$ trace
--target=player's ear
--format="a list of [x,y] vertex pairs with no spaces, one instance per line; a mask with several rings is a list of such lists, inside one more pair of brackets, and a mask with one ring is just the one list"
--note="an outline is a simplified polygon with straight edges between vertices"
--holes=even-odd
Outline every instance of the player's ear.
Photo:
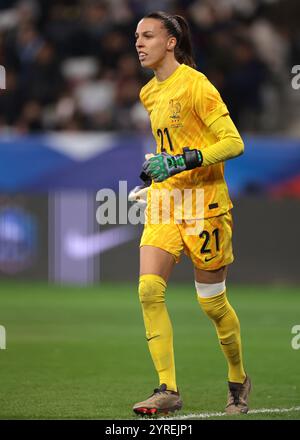
[[171,37],[168,39],[167,48],[169,50],[174,50],[176,46],[177,41],[175,37],[171,36],[173,37]]

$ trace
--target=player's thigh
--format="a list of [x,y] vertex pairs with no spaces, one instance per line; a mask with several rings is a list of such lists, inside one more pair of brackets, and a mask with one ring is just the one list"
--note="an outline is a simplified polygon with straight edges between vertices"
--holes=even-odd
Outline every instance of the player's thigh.
[[178,262],[184,246],[183,241],[178,227],[179,226],[173,223],[167,224],[147,224],[146,222],[140,244],[140,274],[156,274],[162,276],[167,281],[175,262]]
[[223,281],[226,280],[228,270],[228,266],[224,266],[220,268],[213,270],[204,270],[194,267],[194,275],[195,281],[199,283],[212,284],[218,283]]
[[189,236],[185,237],[185,251],[192,261],[195,269],[195,276],[197,281],[210,283],[221,282],[226,278],[227,272],[227,266],[233,262],[234,258],[232,248],[232,217],[230,211],[217,217],[208,218],[204,220],[203,228],[198,235]]
[[153,246],[144,245],[140,247],[140,275],[150,274],[159,275],[167,282],[169,278],[173,268],[175,261],[174,255],[160,248]]

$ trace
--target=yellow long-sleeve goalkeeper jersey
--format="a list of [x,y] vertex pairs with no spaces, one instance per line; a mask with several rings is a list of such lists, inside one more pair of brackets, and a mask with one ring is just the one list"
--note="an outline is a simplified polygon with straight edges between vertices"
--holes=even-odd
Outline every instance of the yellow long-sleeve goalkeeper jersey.
[[243,151],[243,143],[238,132],[229,116],[228,110],[219,93],[216,89],[203,74],[182,63],[166,80],[160,82],[154,77],[141,89],[140,96],[141,101],[149,114],[153,135],[156,141],[156,153],[165,151],[173,155],[183,153],[183,147],[196,148],[203,153],[203,162],[202,166],[176,175],[160,183],[153,183],[151,189],[190,189],[201,188],[204,192],[204,218],[217,216],[228,211],[232,206],[224,176],[224,160],[237,156]]

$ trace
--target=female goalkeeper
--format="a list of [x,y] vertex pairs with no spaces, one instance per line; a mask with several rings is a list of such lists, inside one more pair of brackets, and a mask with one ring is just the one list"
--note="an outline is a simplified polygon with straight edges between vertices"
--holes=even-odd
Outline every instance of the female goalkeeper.
[[[136,48],[142,67],[153,69],[154,77],[141,89],[140,98],[150,117],[152,130],[157,146],[156,155],[149,156],[143,166],[143,173],[153,181],[148,194],[147,218],[140,246],[140,268],[139,293],[149,349],[159,378],[159,386],[149,398],[133,405],[134,412],[142,415],[173,411],[183,408],[176,382],[172,327],[165,303],[165,292],[170,274],[183,249],[193,262],[196,292],[199,304],[215,325],[220,346],[228,363],[228,399],[225,412],[232,414],[248,412],[248,397],[251,385],[243,367],[239,320],[226,295],[227,266],[233,262],[231,202],[224,178],[224,161],[241,155],[245,146],[218,92],[203,74],[196,70],[192,55],[189,26],[183,17],[156,11],[146,16],[138,23],[136,31]],[[171,204],[170,221],[152,221],[154,210],[161,211],[161,205],[154,203],[154,190],[176,190],[202,190],[203,197],[202,227],[197,233],[189,234],[191,221],[200,220],[194,214],[196,206],[187,213],[183,213],[182,220],[177,222],[174,204]]]

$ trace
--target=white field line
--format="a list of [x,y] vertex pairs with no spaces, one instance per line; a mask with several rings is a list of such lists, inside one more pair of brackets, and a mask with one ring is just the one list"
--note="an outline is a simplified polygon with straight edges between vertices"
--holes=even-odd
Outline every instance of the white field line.
[[[191,413],[191,414],[174,417],[162,417],[157,420],[176,420],[195,419],[193,418],[201,419],[212,418],[217,417],[226,416],[226,413],[222,412],[218,412],[214,413]],[[297,407],[285,408],[265,408],[249,410],[248,414],[252,414],[269,413],[267,414],[276,413],[285,413],[293,411],[300,411],[300,406],[295,406]],[[299,413],[299,417],[300,419],[300,415]]]

